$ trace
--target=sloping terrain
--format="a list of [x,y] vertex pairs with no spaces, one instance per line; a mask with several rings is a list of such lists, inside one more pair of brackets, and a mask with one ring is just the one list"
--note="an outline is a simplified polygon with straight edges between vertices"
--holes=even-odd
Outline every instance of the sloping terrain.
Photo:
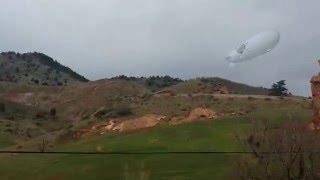
[[232,81],[217,77],[210,77],[208,78],[199,78],[200,81],[204,83],[210,84],[210,85],[223,87],[223,86],[228,88],[230,94],[243,94],[262,95],[268,95],[269,93],[269,89],[261,87],[257,87],[251,86],[245,84]]
[[53,113],[41,111],[36,107],[10,101],[0,98],[0,149],[20,144],[22,142],[28,141],[43,135],[48,135],[52,132],[65,128],[65,123],[57,117]]
[[[202,118],[209,119],[213,119],[235,115],[244,115],[254,110],[250,107],[241,105],[242,101],[250,100],[277,100],[277,98],[264,96],[259,97],[242,95],[241,97],[230,94],[226,94],[221,97],[214,96],[210,94],[205,94],[207,89],[203,88],[195,92],[193,88],[199,86],[199,80],[193,80],[182,82],[169,88],[174,89],[181,94],[170,96],[159,96],[147,87],[138,82],[130,80],[111,80],[106,79],[92,82],[74,84],[66,86],[35,86],[6,83],[8,86],[2,86],[2,91],[0,91],[0,98],[5,102],[10,102],[16,106],[23,107],[29,111],[22,111],[21,120],[13,119],[7,115],[2,117],[3,121],[9,123],[14,122],[19,126],[21,133],[25,135],[27,131],[30,134],[27,139],[38,139],[34,141],[42,140],[35,138],[48,134],[51,138],[52,132],[56,138],[66,135],[71,139],[78,134],[87,134],[88,129],[100,124],[109,126],[110,122],[114,121],[115,129],[122,131],[141,129],[158,125],[173,125],[196,121]],[[163,117],[161,121],[156,118],[146,118],[146,115],[157,116]],[[18,143],[19,137],[15,136],[14,142],[19,146],[29,147]],[[239,106],[233,106],[230,102],[239,102]],[[3,105],[8,112],[7,103]],[[148,126],[143,126],[148,124],[148,119],[152,125]],[[182,95],[187,92],[192,95]],[[202,85],[199,87],[206,87],[208,86]],[[190,90],[188,83],[191,83]],[[20,115],[14,112],[13,115]],[[144,122],[140,119],[146,119]],[[59,132],[57,136],[55,132]]]
[[44,54],[40,53],[26,53],[22,54],[13,52],[2,52],[0,55],[0,81],[4,81],[18,83],[34,85],[65,85],[76,82],[84,82],[88,81],[87,79],[73,71],[69,68],[62,65],[48,56]]
[[[22,144],[25,144],[27,138],[31,142],[41,141],[41,138],[48,138],[52,139],[52,135],[57,137],[70,131],[74,131],[80,128],[90,126],[103,120],[107,120],[111,118],[129,118],[141,116],[137,110],[144,99],[151,95],[147,89],[135,82],[129,82],[121,80],[99,80],[99,81],[77,84],[66,86],[43,87],[37,86],[26,86],[22,92],[20,86],[15,84],[0,92],[0,106],[3,114],[0,118],[5,126],[9,126],[4,130],[9,134],[13,134],[14,138],[10,144],[15,144],[21,149],[22,147],[18,140],[23,139]],[[20,127],[14,133],[10,125],[6,124],[15,124]],[[14,136],[19,133],[22,136]],[[0,147],[6,147],[6,145],[0,145]],[[34,133],[35,129],[39,132]],[[33,148],[37,147],[31,144]]]
[[[63,141],[49,151],[71,151],[94,152],[126,151],[133,152],[202,151],[242,151],[243,147],[236,137],[246,138],[256,121],[269,119],[272,128],[276,129],[286,122],[304,123],[309,122],[311,117],[310,102],[303,99],[255,99],[249,98],[217,100],[206,97],[152,97],[145,108],[152,110],[154,106],[160,114],[166,114],[174,116],[181,114],[188,116],[192,106],[204,105],[220,114],[235,111],[248,111],[247,114],[237,114],[216,119],[212,121],[201,121],[173,126],[160,125],[146,131],[136,131],[127,133],[95,135],[74,141]],[[2,171],[0,176],[3,179],[87,179],[89,173],[98,179],[205,179],[234,179],[237,160],[243,156],[238,154],[201,154],[169,154],[107,155],[103,154],[91,155],[58,155],[33,154],[3,156],[0,163]],[[18,168],[19,173],[10,173]],[[243,155],[248,159],[251,155]],[[28,162],[28,166],[24,166],[25,162]],[[184,114],[184,109],[188,109]],[[171,115],[170,110],[174,110]]]
[[137,82],[142,85],[154,92],[162,93],[163,92],[170,92],[178,94],[183,94],[206,93],[211,93],[234,94],[241,94],[262,95],[269,95],[269,89],[261,87],[256,87],[232,81],[217,77],[213,77],[199,78],[187,80],[182,80],[178,78],[173,78],[169,76],[161,76],[139,77],[129,77],[122,75],[110,79],[115,80],[120,80],[133,81]]
[[99,80],[101,81],[90,82],[82,84],[77,84],[68,86],[60,87],[53,87],[49,90],[45,88],[44,89],[32,92],[17,93],[11,92],[7,93],[3,93],[1,96],[5,99],[15,102],[31,106],[35,106],[41,109],[45,109],[50,107],[54,107],[57,109],[57,113],[66,116],[70,116],[75,120],[78,114],[79,118],[93,114],[100,108],[111,106],[115,104],[121,104],[134,102],[138,98],[149,92],[145,88],[138,84],[134,82],[129,82],[118,80]]
[[[81,83],[72,83],[65,86],[58,86],[54,83],[49,86],[40,86],[36,83],[27,83],[22,79],[16,82],[0,82],[0,150],[55,151],[108,152],[116,151],[127,152],[144,152],[148,154],[130,155],[110,155],[102,154],[92,155],[84,154],[80,155],[54,154],[29,154],[1,155],[1,168],[0,179],[87,179],[87,174],[94,175],[95,179],[203,179],[227,179],[234,171],[234,162],[240,157],[235,155],[195,154],[166,154],[167,151],[179,152],[186,151],[196,152],[219,151],[242,151],[243,147],[236,137],[243,139],[247,138],[256,121],[268,120],[274,130],[288,123],[294,118],[295,123],[307,124],[311,117],[310,102],[307,98],[291,97],[274,97],[266,96],[267,89],[253,87],[217,78],[202,78],[183,81],[179,79],[167,77],[133,78],[122,77]],[[154,152],[164,152],[164,154],[151,154]],[[24,166],[27,161],[29,166]]]
[[119,80],[134,81],[144,86],[153,92],[158,91],[166,87],[169,87],[177,84],[182,82],[184,81],[178,78],[174,78],[166,75],[167,76],[159,76],[141,77],[128,77],[124,75],[119,75],[121,76],[112,77],[111,80]]
[[176,94],[186,94],[205,93],[232,94],[236,94],[257,95],[268,95],[269,91],[267,88],[257,87],[255,87],[235,82],[227,80],[220,78],[196,78],[198,79],[187,80],[183,82],[181,82],[177,84],[163,89],[163,91],[170,91]]

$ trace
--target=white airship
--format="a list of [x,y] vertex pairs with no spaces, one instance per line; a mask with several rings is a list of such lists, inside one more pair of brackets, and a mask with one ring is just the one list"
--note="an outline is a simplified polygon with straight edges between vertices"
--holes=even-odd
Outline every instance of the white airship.
[[254,36],[243,43],[238,48],[238,49],[231,51],[229,55],[225,59],[230,63],[230,67],[234,66],[235,63],[239,63],[242,62],[247,61],[271,51],[278,43],[280,39],[280,35],[279,32],[275,31],[269,31],[265,32],[262,32]]

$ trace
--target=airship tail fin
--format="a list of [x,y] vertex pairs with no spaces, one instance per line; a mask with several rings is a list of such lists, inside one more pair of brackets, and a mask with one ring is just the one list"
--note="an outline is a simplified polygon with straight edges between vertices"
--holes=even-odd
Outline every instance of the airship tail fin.
[[235,66],[235,64],[233,63],[229,63],[229,68],[234,68]]

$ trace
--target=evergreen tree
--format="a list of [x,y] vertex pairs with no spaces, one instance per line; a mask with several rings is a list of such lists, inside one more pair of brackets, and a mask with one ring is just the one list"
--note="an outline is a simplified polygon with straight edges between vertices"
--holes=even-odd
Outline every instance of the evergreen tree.
[[273,84],[270,90],[270,95],[277,96],[287,96],[288,94],[288,88],[287,90],[285,80],[281,80]]

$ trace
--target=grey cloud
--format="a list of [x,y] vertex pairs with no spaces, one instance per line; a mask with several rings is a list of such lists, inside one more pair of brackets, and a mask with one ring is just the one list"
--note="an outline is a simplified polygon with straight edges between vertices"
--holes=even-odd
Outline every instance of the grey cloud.
[[[23,52],[30,51],[41,51],[51,56],[87,76],[92,80],[121,74],[138,75],[167,74],[183,78],[191,78],[199,76],[219,76],[253,85],[270,87],[271,83],[280,79],[287,79],[289,87],[293,92],[302,95],[309,95],[309,78],[318,71],[315,60],[320,57],[320,24],[316,21],[320,14],[319,8],[320,2],[316,0],[305,1],[297,0],[249,0],[245,1],[233,0],[160,0],[67,0],[1,0],[0,5],[0,51],[6,51],[11,50]],[[233,69],[229,69],[223,58],[242,41],[259,32],[276,28],[282,36],[279,46],[271,53],[252,61],[240,64]]]

